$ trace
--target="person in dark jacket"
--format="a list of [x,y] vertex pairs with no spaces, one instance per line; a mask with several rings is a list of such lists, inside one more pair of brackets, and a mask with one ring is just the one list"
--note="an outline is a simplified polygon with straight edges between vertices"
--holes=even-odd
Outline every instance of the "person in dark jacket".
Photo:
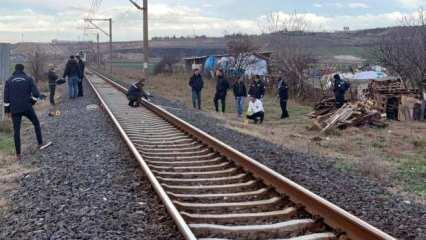
[[220,69],[219,68],[216,72],[217,80],[215,98],[214,96],[214,101],[216,112],[219,112],[219,101],[221,102],[222,108],[222,113],[224,113],[226,109],[226,98],[227,92],[229,88],[230,87],[228,82],[224,77],[223,71]]
[[202,77],[199,69],[195,69],[194,72],[194,73],[190,79],[189,84],[192,90],[192,99],[193,107],[198,109],[201,110],[201,92],[204,86],[203,78]]
[[288,110],[287,109],[287,105],[289,96],[288,91],[288,86],[286,81],[281,77],[280,77],[278,81],[278,93],[280,100],[280,106],[282,111],[281,118],[282,119],[289,118]]
[[257,75],[252,83],[249,88],[249,96],[261,100],[263,100],[265,93],[266,90],[265,85],[258,75]]
[[72,99],[76,98],[78,95],[78,84],[81,78],[81,72],[79,64],[76,60],[74,56],[70,56],[70,58],[66,64],[65,70],[63,76],[63,78],[67,78],[68,76],[69,97]]
[[79,65],[80,73],[80,78],[78,82],[78,97],[83,97],[83,82],[85,75],[85,64],[80,57],[81,56],[78,56],[76,57]]
[[243,78],[239,78],[235,84],[234,83],[233,90],[236,102],[236,107],[239,119],[240,118],[242,118],[244,110],[244,105],[245,99],[247,96],[247,91]]
[[336,108],[340,108],[344,105],[345,101],[345,96],[346,92],[349,88],[349,84],[341,79],[339,75],[337,74],[335,75],[334,76],[334,87],[333,92],[334,90],[336,104]]
[[131,85],[128,90],[127,95],[129,102],[129,104],[128,105],[132,107],[138,107],[140,106],[142,102],[142,98],[144,98],[148,100],[148,94],[144,91],[145,79],[142,79],[137,82]]
[[32,105],[35,104],[38,99],[42,97],[33,79],[24,73],[24,66],[18,63],[15,67],[15,71],[11,77],[6,81],[4,89],[4,99],[5,113],[12,118],[14,133],[14,138],[16,154],[18,160],[21,160],[21,144],[20,133],[22,117],[24,116],[30,120],[34,127],[39,147],[39,149],[43,149],[51,144],[50,142],[43,146],[43,141],[40,123]]
[[55,98],[56,84],[57,79],[58,81],[58,76],[55,71],[55,67],[53,64],[49,64],[48,78],[49,92],[49,97],[50,103],[53,107],[55,104]]

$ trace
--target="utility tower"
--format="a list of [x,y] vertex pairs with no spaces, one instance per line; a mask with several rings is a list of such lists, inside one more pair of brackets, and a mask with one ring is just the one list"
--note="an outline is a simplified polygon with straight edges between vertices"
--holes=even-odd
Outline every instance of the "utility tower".
[[[109,37],[109,41],[110,59],[110,73],[112,73],[113,60],[113,56],[112,37],[112,19],[110,18],[106,19],[88,18],[83,19],[92,26],[86,29],[98,30],[104,34],[108,37]],[[109,31],[106,31],[95,23],[96,22],[108,22],[109,24]],[[97,36],[97,41],[99,42],[99,33]],[[99,50],[99,44],[98,45],[98,52]]]
[[129,0],[137,9],[143,12],[143,43],[144,63],[143,69],[147,79],[149,76],[149,69],[148,71],[149,65],[149,58],[150,54],[149,49],[149,45],[148,26],[148,0],[143,0],[143,7],[138,4],[133,0]]

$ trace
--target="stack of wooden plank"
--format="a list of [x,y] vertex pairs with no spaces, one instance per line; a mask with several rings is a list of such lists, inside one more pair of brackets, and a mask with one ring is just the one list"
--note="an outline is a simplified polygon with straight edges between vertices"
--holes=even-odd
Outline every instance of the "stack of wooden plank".
[[349,103],[345,105],[339,109],[334,109],[325,114],[321,114],[320,110],[310,114],[311,117],[314,118],[314,125],[323,132],[336,128],[343,129],[350,127],[358,127],[367,125],[371,125],[380,127],[384,127],[387,125],[381,120],[381,115],[378,111],[373,109],[374,103],[370,101],[364,101],[366,102]]
[[308,115],[311,117],[314,118],[330,113],[332,111],[336,110],[336,102],[334,97],[328,97],[324,98],[318,103],[314,106],[314,111]]

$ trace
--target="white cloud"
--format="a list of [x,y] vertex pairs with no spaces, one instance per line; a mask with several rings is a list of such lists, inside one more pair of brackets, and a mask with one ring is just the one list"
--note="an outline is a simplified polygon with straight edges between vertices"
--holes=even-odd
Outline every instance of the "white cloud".
[[[86,16],[86,12],[79,8],[79,4],[84,7],[89,4],[81,4],[82,0],[73,0],[74,7],[66,7],[64,1],[40,0],[47,4],[54,4],[54,2],[62,2],[58,8],[63,8],[55,14],[46,13],[29,9],[11,12],[0,9],[0,41],[9,41],[13,42],[20,41],[22,32],[25,33],[25,41],[49,41],[56,38],[76,40],[82,36],[84,23],[82,19]],[[172,35],[181,36],[201,35],[216,36],[221,36],[225,33],[239,32],[252,34],[260,32],[259,23],[266,16],[260,16],[247,19],[228,19],[221,17],[206,16],[203,4],[198,8],[182,5],[154,4],[150,5],[150,36],[168,36]],[[310,24],[309,30],[319,31],[327,31],[340,30],[347,25],[352,29],[358,29],[397,25],[405,14],[397,11],[378,15],[367,14],[357,15],[341,15],[325,16],[308,12],[297,14],[307,20]],[[121,6],[104,6],[103,11],[99,13],[97,17],[113,17],[114,40],[130,40],[141,39],[142,19],[141,13],[129,4]],[[288,18],[291,14],[284,12],[277,12],[282,19]],[[352,7],[367,7],[353,1]],[[35,0],[18,0],[22,2],[40,2]]]
[[351,8],[355,9],[362,8],[360,9],[365,9],[369,8],[369,5],[365,3],[355,2],[354,3],[350,3],[347,5]]
[[423,6],[425,6],[426,4],[426,0],[396,0],[394,1],[398,2],[404,6],[404,7],[409,8],[417,8]]

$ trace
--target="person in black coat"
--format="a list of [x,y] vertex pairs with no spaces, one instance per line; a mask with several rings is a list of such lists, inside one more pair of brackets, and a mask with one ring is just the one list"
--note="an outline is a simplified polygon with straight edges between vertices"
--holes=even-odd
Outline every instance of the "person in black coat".
[[201,92],[204,86],[203,78],[202,77],[199,69],[196,69],[195,68],[194,73],[190,79],[189,84],[192,90],[192,99],[193,107],[198,109],[201,110],[202,101],[201,98]]
[[243,79],[241,78],[239,78],[235,84],[233,86],[233,90],[236,102],[236,107],[238,115],[240,118],[243,116],[244,109],[244,105],[245,99],[247,96],[247,90]]
[[278,81],[278,93],[280,100],[280,106],[282,111],[281,118],[282,119],[289,118],[289,116],[287,108],[289,95],[288,90],[288,86],[286,81],[285,81],[281,76]]
[[70,58],[66,64],[65,70],[63,76],[64,79],[68,77],[68,79],[69,97],[72,99],[76,98],[78,95],[78,84],[81,78],[81,72],[79,63],[76,60],[74,56],[70,56]]
[[266,89],[265,85],[258,75],[257,75],[252,83],[249,88],[249,96],[261,100],[264,98],[265,93]]
[[40,93],[33,79],[24,72],[24,66],[18,63],[15,67],[15,71],[11,77],[6,82],[4,88],[4,101],[5,113],[12,118],[14,133],[14,138],[16,154],[18,160],[21,160],[21,144],[20,133],[22,118],[24,116],[30,120],[34,127],[38,144],[40,149],[47,147],[50,143],[43,145],[43,139],[39,120],[33,108],[33,104],[35,104],[39,98],[43,97]]
[[335,75],[334,76],[334,87],[333,92],[334,90],[336,104],[336,108],[340,108],[344,105],[345,101],[345,96],[346,92],[349,88],[349,84],[341,79],[339,75],[337,74]]
[[226,98],[227,92],[229,88],[230,87],[228,82],[224,77],[223,71],[220,69],[219,68],[216,72],[217,82],[216,87],[216,91],[214,99],[214,101],[216,112],[219,112],[219,101],[221,102],[222,108],[222,113],[224,113],[226,109]]
[[137,82],[131,85],[128,90],[127,95],[129,102],[129,104],[128,105],[132,107],[138,107],[140,106],[142,102],[142,98],[144,98],[148,100],[148,94],[144,91],[145,79],[142,79]]
[[78,97],[83,97],[83,82],[85,75],[85,64],[81,58],[79,57],[81,56],[78,56],[76,57],[79,65],[80,74],[80,78],[78,84]]
[[57,79],[58,81],[58,76],[55,71],[55,66],[52,64],[49,65],[48,77],[49,93],[49,97],[50,103],[53,107],[55,104],[55,98],[56,84]]

